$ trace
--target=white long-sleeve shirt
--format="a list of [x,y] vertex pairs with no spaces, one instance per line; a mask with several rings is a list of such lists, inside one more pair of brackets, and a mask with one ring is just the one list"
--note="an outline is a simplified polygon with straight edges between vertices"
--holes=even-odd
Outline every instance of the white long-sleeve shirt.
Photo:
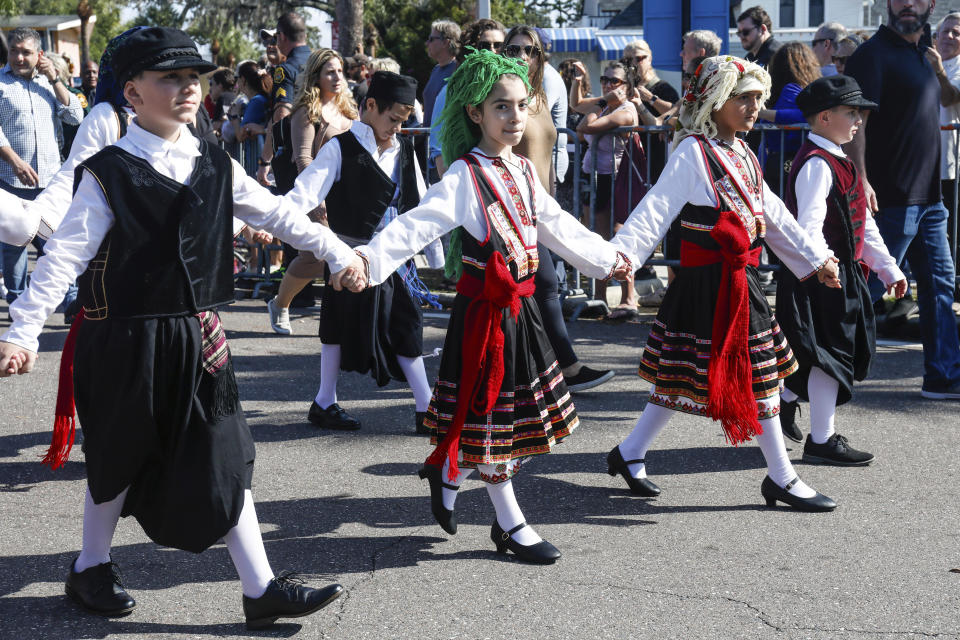
[[[465,161],[457,160],[450,167],[441,180],[430,187],[418,206],[391,222],[366,245],[357,248],[369,259],[371,284],[380,284],[401,265],[424,246],[459,226],[480,242],[495,231],[488,228],[486,215],[477,196],[470,171]],[[531,207],[528,182],[521,169],[510,162],[504,162],[519,190],[521,199],[527,211],[534,210],[536,214],[536,225],[524,224],[506,186],[492,165],[492,160],[475,147],[473,151],[490,182],[505,204],[524,245],[534,248],[538,240],[586,275],[596,278],[606,277],[616,264],[617,253],[612,245],[584,227],[552,198],[537,179],[532,180],[534,206]]]
[[[828,210],[827,199],[833,184],[832,172],[827,162],[821,158],[814,156],[805,162],[798,172],[794,190],[797,198],[798,222],[810,238],[813,244],[823,251],[829,251],[828,246],[823,234],[823,226]],[[873,216],[867,214],[863,230],[864,238],[861,260],[878,275],[887,287],[898,281],[905,278],[896,261],[889,253],[881,236]],[[811,133],[808,140],[837,157],[847,157],[840,146],[821,136]]]
[[[658,181],[643,198],[611,242],[628,256],[634,265],[644,264],[685,204],[713,207],[719,206],[707,165],[696,139],[692,136],[683,139],[670,157]],[[813,243],[775,193],[764,184],[761,189],[763,196],[762,203],[758,196],[752,196],[749,205],[755,211],[762,211],[766,226],[766,242],[788,268],[801,279],[805,279],[822,266],[832,253]],[[750,151],[739,138],[735,143],[742,154]],[[735,169],[730,173],[738,183],[743,183]],[[721,148],[717,141],[708,141],[712,147]],[[749,192],[744,184],[743,191]]]
[[[342,152],[339,140],[335,137],[322,147],[308,166],[298,175],[294,188],[287,195],[300,210],[309,211],[326,198],[333,185],[341,179]],[[382,171],[397,185],[400,181],[400,143],[396,136],[392,138],[389,145],[380,151],[373,128],[360,121],[352,121],[349,131],[375,160]],[[430,267],[439,268],[443,266],[444,260],[442,244],[438,239],[423,249]],[[414,164],[418,194],[421,200],[426,192],[426,186],[418,162]],[[391,220],[397,217],[396,207],[390,207],[385,214],[378,229],[385,227]]]
[[[77,279],[97,253],[114,222],[114,214],[98,181],[90,173],[84,173],[62,224],[47,242],[45,255],[38,261],[27,290],[11,306],[10,312],[14,322],[0,339],[36,351],[43,324],[62,299],[69,285]],[[313,252],[319,259],[327,261],[332,272],[346,268],[355,257],[354,251],[336,237],[328,228],[313,222],[287,198],[275,196],[249,177],[236,161],[231,160],[234,216],[256,228],[267,230],[295,247]],[[146,131],[134,121],[129,127],[126,135],[115,143],[121,149],[147,161],[160,173],[186,185],[200,154],[198,141],[184,125],[177,140],[171,142]]]

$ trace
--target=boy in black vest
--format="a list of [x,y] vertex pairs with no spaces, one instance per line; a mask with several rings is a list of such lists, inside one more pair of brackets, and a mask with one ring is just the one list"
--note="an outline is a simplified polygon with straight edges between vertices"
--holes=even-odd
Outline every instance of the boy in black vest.
[[793,161],[784,202],[810,237],[833,252],[839,262],[841,289],[828,289],[800,281],[783,270],[777,293],[777,317],[800,366],[797,372],[786,379],[781,401],[781,424],[785,436],[800,443],[802,434],[794,421],[799,398],[810,399],[811,430],[804,445],[803,461],[849,466],[869,464],[875,456],[852,448],[846,438],[835,431],[834,421],[836,406],[851,400],[853,381],[865,379],[875,347],[875,327],[873,309],[864,276],[871,268],[897,297],[903,297],[907,286],[906,279],[889,253],[867,208],[861,178],[839,145],[848,143],[862,124],[861,109],[876,109],[878,105],[863,98],[855,79],[841,75],[816,79],[797,96],[797,104],[813,130]]
[[[371,77],[360,120],[321,148],[314,161],[299,175],[292,197],[326,201],[329,228],[351,247],[366,243],[393,218],[418,205],[426,188],[409,139],[396,135],[414,107],[417,81],[409,77],[380,70]],[[407,380],[415,396],[417,433],[425,433],[422,421],[432,396],[422,360],[422,301],[431,300],[411,261],[380,285],[358,294],[334,291],[333,287],[324,287],[320,325],[322,347],[320,388],[308,414],[309,421],[325,429],[359,430],[361,424],[337,404],[336,388],[339,370],[370,373],[381,387],[391,379]],[[428,260],[436,269],[443,265],[442,250],[438,242],[428,247]]]
[[118,517],[133,514],[152,540],[162,545],[200,553],[223,538],[240,577],[247,628],[263,628],[281,617],[306,616],[339,597],[343,587],[308,588],[286,573],[275,577],[266,556],[250,489],[255,448],[240,406],[229,352],[216,308],[233,301],[232,258],[233,215],[315,254],[346,276],[346,286],[361,288],[363,262],[345,245],[286,201],[265,191],[220,149],[190,135],[188,128],[201,101],[199,75],[215,67],[200,57],[193,41],[180,30],[148,27],[133,34],[118,47],[113,57],[117,78],[137,116],[122,138],[85,161],[77,168],[73,202],[64,221],[49,242],[26,293],[10,308],[14,323],[0,340],[0,376],[29,372],[37,358],[38,334],[69,283],[80,275],[82,310],[72,328],[63,351],[54,441],[46,461],[55,468],[65,461],[73,436],[74,392],[77,413],[84,430],[84,453],[88,480],[81,552],[70,568],[65,592],[86,610],[105,616],[125,615],[135,607],[109,554]]

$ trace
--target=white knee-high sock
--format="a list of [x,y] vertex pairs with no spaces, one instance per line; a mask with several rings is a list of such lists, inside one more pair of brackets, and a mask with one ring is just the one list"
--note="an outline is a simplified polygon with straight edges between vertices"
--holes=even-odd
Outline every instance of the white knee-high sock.
[[812,367],[808,379],[808,385],[811,426],[810,437],[817,444],[824,444],[835,432],[835,414],[839,383],[820,368]]
[[324,409],[337,402],[337,383],[340,369],[341,355],[340,345],[323,344],[321,350],[321,383],[315,398],[315,402]]
[[398,362],[404,374],[413,393],[417,412],[425,412],[428,408],[432,393],[425,370],[424,362],[422,357],[410,358],[402,356],[397,356]]
[[[654,440],[673,415],[673,411],[659,405],[648,403],[644,409],[631,432],[619,446],[620,452],[624,460],[643,459]],[[643,478],[647,476],[644,463],[628,465],[631,476],[635,478]]]
[[[441,479],[443,483],[459,487],[475,469],[459,467],[460,471],[455,480],[450,480],[448,476],[450,462],[448,457],[444,463],[441,474]],[[455,502],[458,495],[458,490],[453,490],[442,487],[442,500],[444,507],[452,511],[455,507]]]
[[793,402],[797,400],[799,396],[787,388],[783,387],[780,394],[782,400],[786,402]]
[[[487,482],[486,487],[490,498],[495,508],[497,521],[501,528],[506,532],[525,521],[523,514],[516,500],[511,479],[504,482],[493,484]],[[527,546],[539,543],[542,539],[531,526],[527,526],[512,534],[512,538],[521,545]],[[478,469],[483,473],[496,473],[494,465],[478,465]]]
[[[779,416],[758,421],[764,433],[755,437],[767,464],[769,477],[781,488],[798,475],[794,469],[787,455],[782,435]],[[800,480],[790,488],[789,493],[804,498],[813,497],[816,492]]]
[[95,504],[88,487],[86,493],[83,520],[83,530],[82,549],[75,563],[75,571],[79,573],[91,567],[110,561],[110,551],[113,537],[122,509],[128,489],[124,489],[118,496],[111,500],[100,504]]
[[250,598],[258,598],[262,596],[274,575],[267,558],[256,513],[251,491],[245,490],[244,503],[237,525],[228,531],[223,539],[240,578],[243,594]]

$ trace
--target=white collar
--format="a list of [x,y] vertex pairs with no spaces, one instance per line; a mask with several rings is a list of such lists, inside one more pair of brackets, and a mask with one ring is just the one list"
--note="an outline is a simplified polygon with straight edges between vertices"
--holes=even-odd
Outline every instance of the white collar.
[[140,127],[136,118],[128,126],[125,137],[128,142],[148,156],[157,156],[170,154],[192,159],[201,155],[199,149],[199,141],[190,132],[186,125],[181,125],[179,137],[174,142],[164,139]]
[[392,136],[387,147],[381,152],[378,148],[378,143],[374,130],[368,125],[359,120],[353,120],[351,124],[350,130],[361,144],[371,155],[375,157],[392,149],[398,144],[396,136]]
[[846,158],[846,155],[840,146],[833,142],[815,133],[809,133],[808,140],[834,155],[842,158]]

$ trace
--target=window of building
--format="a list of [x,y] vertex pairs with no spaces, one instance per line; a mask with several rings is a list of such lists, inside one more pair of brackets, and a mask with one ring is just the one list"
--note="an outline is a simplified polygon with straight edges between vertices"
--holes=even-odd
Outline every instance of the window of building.
[[817,27],[825,21],[825,4],[824,0],[809,0],[809,20],[808,25],[811,27]]
[[795,0],[779,0],[779,23],[777,26],[780,28],[791,28],[795,27]]

